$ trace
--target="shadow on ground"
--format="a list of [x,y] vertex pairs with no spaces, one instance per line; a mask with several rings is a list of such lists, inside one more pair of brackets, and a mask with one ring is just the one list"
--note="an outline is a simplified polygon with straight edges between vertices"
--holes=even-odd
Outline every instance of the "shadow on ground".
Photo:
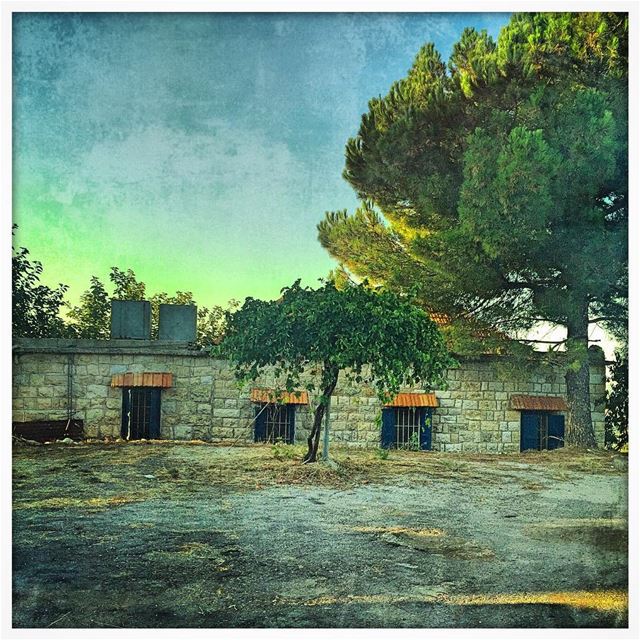
[[14,627],[618,627],[627,625],[627,478],[619,459],[612,454],[562,451],[520,456],[478,456],[395,451],[385,460],[371,452],[336,449],[337,466],[299,465],[299,450],[257,446],[232,448],[200,444],[150,443],[143,444],[19,446],[14,448],[13,586]]

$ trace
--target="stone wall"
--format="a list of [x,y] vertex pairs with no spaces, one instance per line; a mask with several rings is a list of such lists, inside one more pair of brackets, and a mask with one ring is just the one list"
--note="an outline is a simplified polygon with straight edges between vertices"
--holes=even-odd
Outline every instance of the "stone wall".
[[[252,441],[255,406],[249,400],[251,385],[240,389],[228,363],[176,344],[153,341],[72,341],[44,339],[19,341],[14,348],[13,388],[13,420],[17,422],[74,417],[85,421],[85,434],[90,437],[118,436],[120,431],[123,389],[110,386],[112,374],[130,372],[169,372],[173,374],[173,387],[162,390],[161,411],[161,437],[172,439],[202,439],[216,441]],[[440,405],[433,411],[433,450],[507,453],[519,450],[520,412],[508,409],[510,396],[514,393],[563,396],[565,389],[562,367],[536,366],[517,369],[508,366],[508,361],[495,355],[476,358],[458,358],[461,366],[448,372],[448,389],[435,391]],[[382,406],[371,387],[346,382],[342,376],[332,400],[330,415],[332,441],[360,446],[378,446],[380,441],[380,419]],[[604,415],[605,371],[602,351],[596,350],[592,355],[591,380],[592,412],[598,444],[604,443]],[[296,411],[296,440],[304,441],[312,423],[311,406],[297,406]],[[275,387],[276,380],[268,374],[254,386]],[[425,392],[420,387],[402,391]]]

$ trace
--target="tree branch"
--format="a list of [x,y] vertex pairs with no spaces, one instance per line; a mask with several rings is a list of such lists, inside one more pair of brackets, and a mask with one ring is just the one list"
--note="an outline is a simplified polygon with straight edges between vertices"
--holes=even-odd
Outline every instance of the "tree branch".
[[569,340],[573,340],[577,338],[588,338],[589,342],[595,343],[596,342],[602,342],[598,339],[591,339],[586,336],[573,336],[572,338],[568,338],[561,340],[548,340],[526,339],[514,339],[515,341],[522,342],[531,343],[550,344],[554,344],[559,345],[568,342]]

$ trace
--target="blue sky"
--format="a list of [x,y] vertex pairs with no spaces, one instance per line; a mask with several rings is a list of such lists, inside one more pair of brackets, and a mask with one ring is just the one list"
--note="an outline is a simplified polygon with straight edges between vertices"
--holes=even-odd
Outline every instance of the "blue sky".
[[44,281],[70,284],[69,299],[76,300],[94,274],[106,280],[110,266],[133,269],[151,292],[191,290],[200,304],[224,304],[229,298],[272,297],[298,277],[310,285],[336,265],[316,240],[316,225],[328,210],[355,208],[355,194],[341,177],[346,140],[356,133],[369,98],[386,93],[391,83],[405,75],[422,43],[433,41],[445,60],[466,25],[486,30],[496,38],[509,14],[14,14],[14,221],[20,225],[16,240],[44,264]]

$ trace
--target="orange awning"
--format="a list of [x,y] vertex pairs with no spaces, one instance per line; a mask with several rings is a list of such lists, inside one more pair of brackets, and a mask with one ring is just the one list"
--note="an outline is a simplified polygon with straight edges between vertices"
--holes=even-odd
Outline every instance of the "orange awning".
[[111,387],[153,387],[168,388],[172,387],[173,377],[173,373],[159,372],[146,372],[144,373],[127,373],[113,374],[111,382]]
[[435,393],[401,393],[396,396],[392,402],[383,405],[389,407],[438,407],[439,403]]
[[564,397],[556,396],[543,396],[521,395],[512,395],[510,401],[511,409],[516,410],[549,411],[566,411],[568,408]]
[[257,403],[272,403],[279,402],[285,404],[309,404],[308,395],[307,391],[295,391],[293,392],[281,391],[277,393],[274,389],[260,388],[252,388],[250,400]]

